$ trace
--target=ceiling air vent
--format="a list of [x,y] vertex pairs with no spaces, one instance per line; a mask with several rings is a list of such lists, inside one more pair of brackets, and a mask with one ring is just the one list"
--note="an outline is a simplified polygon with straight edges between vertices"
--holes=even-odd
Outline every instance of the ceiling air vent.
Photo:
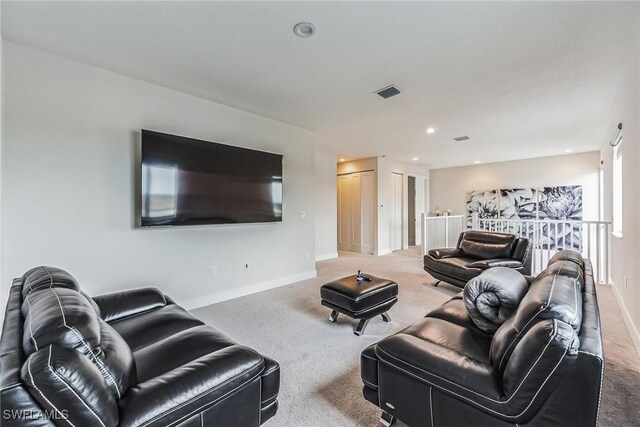
[[381,89],[375,92],[374,93],[385,99],[389,98],[396,95],[400,94],[401,92],[396,86],[392,85],[391,86]]
[[454,140],[458,142],[465,141],[471,139],[467,136],[462,136],[454,138]]

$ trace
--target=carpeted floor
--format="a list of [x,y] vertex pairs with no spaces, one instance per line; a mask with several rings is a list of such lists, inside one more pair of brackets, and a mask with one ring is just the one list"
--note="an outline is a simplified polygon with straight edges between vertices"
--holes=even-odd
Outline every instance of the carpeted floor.
[[[460,291],[461,289],[445,284],[432,288],[433,278],[423,271],[418,250],[411,249],[380,257],[341,253],[339,258],[317,263],[318,278],[193,310],[193,314],[240,342],[274,358],[282,367],[279,412],[264,425],[300,427],[313,426],[377,426],[380,410],[362,398],[359,367],[360,353],[365,347],[413,323]],[[640,361],[622,319],[611,289],[601,285],[598,290],[605,344],[606,368],[600,426],[640,426],[640,407],[637,396],[640,391]],[[352,332],[356,322],[342,315],[334,325],[328,322],[329,309],[320,305],[319,287],[329,280],[355,273],[359,269],[373,275],[390,278],[399,283],[399,302],[389,311],[393,322],[385,323],[378,317],[370,322],[363,336],[355,336]]]

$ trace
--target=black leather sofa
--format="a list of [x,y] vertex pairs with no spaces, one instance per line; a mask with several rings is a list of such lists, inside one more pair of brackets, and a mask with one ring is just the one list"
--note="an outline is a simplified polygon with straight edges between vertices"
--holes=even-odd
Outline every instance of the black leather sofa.
[[480,274],[485,270],[492,267],[511,267],[524,274],[530,274],[531,268],[531,245],[527,238],[518,238],[512,234],[477,231],[473,230],[460,233],[456,248],[431,249],[424,257],[424,270],[437,279],[463,288],[467,282]]
[[604,368],[601,330],[595,284],[591,264],[575,252],[561,251],[553,257],[544,271],[531,281],[528,291],[515,313],[493,334],[483,332],[471,322],[460,294],[427,315],[423,320],[365,349],[361,358],[361,374],[364,384],[364,398],[383,409],[383,422],[390,424],[395,417],[412,426],[597,426]]
[[10,291],[0,345],[2,426],[149,426],[258,426],[276,414],[280,376],[277,362],[237,343],[194,317],[157,289],[147,288],[105,295],[92,298],[82,293],[75,279],[63,270],[50,267],[36,267],[14,281]]

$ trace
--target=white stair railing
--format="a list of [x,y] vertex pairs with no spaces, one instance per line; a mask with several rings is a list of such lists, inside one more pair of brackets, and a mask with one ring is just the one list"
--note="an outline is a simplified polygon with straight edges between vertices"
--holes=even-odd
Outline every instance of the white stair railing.
[[457,243],[460,233],[465,229],[464,225],[465,217],[461,215],[439,216],[426,216],[422,213],[421,217],[422,225],[422,257],[431,249],[447,247],[455,247]]
[[550,258],[557,252],[564,249],[571,249],[580,252],[583,257],[591,259],[594,270],[594,278],[600,283],[609,283],[610,262],[609,257],[611,226],[611,221],[554,220],[512,219],[490,219],[478,218],[477,214],[473,214],[471,224],[471,228],[475,230],[509,233],[528,238],[532,243],[532,274],[537,274],[545,268]]

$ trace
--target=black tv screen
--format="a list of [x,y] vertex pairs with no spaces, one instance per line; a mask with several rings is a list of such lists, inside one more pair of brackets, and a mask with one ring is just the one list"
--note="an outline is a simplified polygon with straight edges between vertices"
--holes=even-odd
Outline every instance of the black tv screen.
[[142,129],[141,148],[141,196],[140,223],[142,227],[214,224],[282,222],[282,198],[283,194],[282,163],[283,156],[275,154],[151,131]]

